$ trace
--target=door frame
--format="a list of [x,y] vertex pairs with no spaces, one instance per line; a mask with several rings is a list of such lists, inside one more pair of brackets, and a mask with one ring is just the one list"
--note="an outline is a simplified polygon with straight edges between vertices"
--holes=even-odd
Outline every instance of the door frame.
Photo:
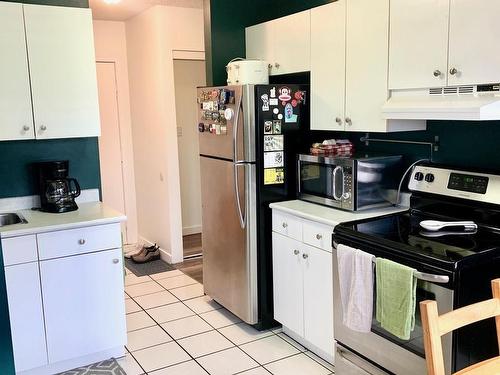
[[128,76],[122,76],[122,68],[119,60],[115,58],[96,58],[96,65],[101,64],[113,64],[115,76],[116,98],[118,113],[118,121],[120,149],[122,164],[121,172],[124,195],[124,205],[127,218],[124,244],[132,244],[138,241],[137,215],[136,202],[135,177],[133,159],[134,161],[132,138],[132,132],[131,121],[122,121],[125,114],[130,120],[130,108],[129,99],[125,97],[128,95],[128,87],[123,86],[125,82],[128,84]]

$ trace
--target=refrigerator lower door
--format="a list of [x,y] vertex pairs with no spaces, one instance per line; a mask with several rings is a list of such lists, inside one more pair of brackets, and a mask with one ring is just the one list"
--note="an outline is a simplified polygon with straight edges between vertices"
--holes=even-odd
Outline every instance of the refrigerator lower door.
[[[256,324],[258,320],[257,271],[256,227],[255,164],[242,164],[235,168],[232,162],[201,156],[202,209],[203,275],[205,293],[248,324]],[[238,187],[241,211],[245,217],[245,228],[240,225],[240,212],[236,201],[235,186],[236,179],[239,183]],[[238,172],[238,180],[234,177]]]

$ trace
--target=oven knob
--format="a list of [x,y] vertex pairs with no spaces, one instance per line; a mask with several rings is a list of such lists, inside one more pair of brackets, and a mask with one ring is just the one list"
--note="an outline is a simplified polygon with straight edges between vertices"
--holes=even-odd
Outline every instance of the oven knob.
[[343,199],[346,200],[350,199],[351,195],[351,193],[347,192],[345,192],[342,196]]
[[416,174],[415,172],[414,179],[418,181],[422,181],[424,178],[424,174],[421,172],[417,172]]
[[425,175],[425,181],[429,183],[432,183],[433,182],[435,178],[433,174],[429,173]]

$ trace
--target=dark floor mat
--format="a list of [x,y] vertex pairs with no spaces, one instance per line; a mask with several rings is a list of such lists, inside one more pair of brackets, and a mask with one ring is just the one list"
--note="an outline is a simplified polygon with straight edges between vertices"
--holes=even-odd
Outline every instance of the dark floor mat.
[[84,367],[82,367],[72,370],[61,373],[58,375],[98,375],[96,374],[105,375],[126,375],[126,373],[120,366],[115,359],[110,359]]
[[175,270],[176,268],[170,265],[162,260],[157,260],[142,264],[138,264],[129,259],[125,259],[125,266],[132,272],[137,276],[145,276],[158,273]]

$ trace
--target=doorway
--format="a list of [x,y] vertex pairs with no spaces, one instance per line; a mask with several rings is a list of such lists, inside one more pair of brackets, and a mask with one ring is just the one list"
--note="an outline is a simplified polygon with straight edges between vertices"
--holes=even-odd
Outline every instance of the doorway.
[[176,60],[174,62],[174,72],[176,107],[178,145],[179,155],[179,165],[181,196],[184,260],[202,256],[202,242],[201,238],[202,220],[201,192],[199,146],[197,125],[198,121],[198,107],[196,97],[196,87],[206,85],[205,60]]
[[[123,163],[123,155],[122,151],[118,99],[118,93],[116,75],[116,64],[113,62],[97,62],[97,72],[101,129],[101,135],[98,140],[101,177],[101,186],[102,202],[117,211],[127,215],[127,207],[125,197]],[[123,243],[128,244],[127,223],[123,221],[122,228]]]

